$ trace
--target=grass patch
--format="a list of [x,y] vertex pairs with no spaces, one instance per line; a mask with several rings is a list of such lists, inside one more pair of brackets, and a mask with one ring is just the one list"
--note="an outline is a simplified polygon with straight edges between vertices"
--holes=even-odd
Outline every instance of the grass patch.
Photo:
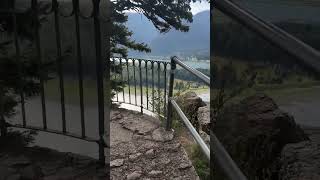
[[179,138],[179,139],[194,167],[198,175],[201,180],[210,180],[210,164],[205,155],[203,154],[199,145],[195,143],[192,137],[184,126],[183,123],[175,118],[172,123],[173,123],[172,126],[176,133]]

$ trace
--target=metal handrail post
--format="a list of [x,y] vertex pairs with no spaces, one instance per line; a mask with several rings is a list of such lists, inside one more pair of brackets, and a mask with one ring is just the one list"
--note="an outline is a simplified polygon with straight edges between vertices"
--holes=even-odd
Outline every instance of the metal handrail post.
[[319,74],[320,72],[320,52],[309,45],[303,42],[297,38],[283,30],[279,28],[275,25],[264,20],[258,17],[254,14],[248,10],[242,8],[237,4],[229,0],[215,0],[213,6],[223,13],[231,18],[236,21],[255,32],[269,42],[283,50],[294,57],[296,57],[299,61]]
[[170,130],[172,125],[172,105],[170,99],[171,98],[173,97],[173,93],[174,79],[174,72],[176,68],[176,64],[174,60],[174,57],[172,57],[171,60],[171,69],[170,74],[169,87],[168,98],[167,115],[166,126],[166,130]]
[[96,58],[96,62],[97,84],[98,106],[98,118],[99,124],[98,122],[99,130],[99,160],[104,166],[105,162],[105,153],[104,148],[105,144],[104,142],[105,128],[104,115],[105,117],[104,106],[104,94],[103,73],[104,69],[103,66],[102,53],[101,30],[101,26],[99,18],[100,14],[100,0],[94,0],[96,1],[92,1],[93,5],[93,10],[94,30],[95,40]]
[[[1,131],[0,137],[2,137],[6,136],[7,132],[7,128],[5,119],[4,114],[4,92],[2,92],[2,89],[0,89],[0,131]],[[3,87],[0,87],[1,88]]]

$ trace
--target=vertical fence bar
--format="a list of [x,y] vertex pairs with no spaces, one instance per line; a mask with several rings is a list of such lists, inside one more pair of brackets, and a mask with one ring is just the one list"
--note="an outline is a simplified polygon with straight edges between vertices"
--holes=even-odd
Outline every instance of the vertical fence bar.
[[164,115],[165,117],[166,115],[167,108],[166,110],[167,104],[167,63],[164,63],[164,113],[163,111]]
[[135,94],[135,104],[137,107],[137,97],[136,84],[136,70],[135,61],[133,58],[133,62],[134,74],[134,80]]
[[[124,83],[123,72],[122,58],[119,59],[120,64],[120,68],[121,74],[120,73],[122,83]],[[125,103],[125,96],[124,87],[122,90],[123,99],[123,103]]]
[[103,137],[104,137],[105,130],[104,123],[104,94],[103,89],[104,91],[103,84],[103,62],[101,48],[101,30],[99,17],[100,15],[100,0],[92,0],[94,11],[93,9],[94,15],[93,13],[94,21],[94,28],[96,56],[96,70],[97,86],[98,100],[99,120],[99,159],[102,164],[105,164],[104,141]]
[[167,112],[166,119],[167,117],[166,124],[166,130],[170,130],[172,125],[172,108],[171,99],[173,96],[174,77],[175,70],[176,68],[176,64],[173,58],[171,58],[171,64],[170,77],[169,84],[168,101]]
[[161,109],[160,111],[160,81],[161,81],[160,77],[161,63],[159,62],[157,62],[158,68],[158,73],[157,71],[158,75],[158,99],[157,97],[158,101],[157,103],[158,108],[157,106],[158,110],[158,114],[160,118]]
[[[6,123],[4,115],[4,88],[2,83],[0,83],[0,130],[1,134],[0,132],[0,137],[3,137],[7,135],[7,130]],[[4,37],[1,32],[1,37],[0,37],[1,39],[4,38]]]
[[35,26],[34,33],[36,44],[37,58],[39,65],[39,70],[40,78],[39,76],[40,82],[40,91],[41,97],[42,111],[43,125],[43,129],[47,129],[46,109],[45,98],[44,85],[42,65],[42,61],[40,45],[39,22],[38,13],[38,0],[32,0],[32,5],[31,3],[33,20]]
[[128,85],[129,99],[129,104],[131,104],[131,92],[130,79],[129,64],[129,59],[126,58],[127,73]]
[[146,102],[147,106],[147,110],[149,110],[149,100],[148,87],[149,89],[148,82],[148,62],[149,61],[145,60],[146,75],[146,76],[145,80],[146,78],[146,98],[147,98]]
[[155,105],[154,102],[155,104],[154,97],[155,99],[154,94],[154,84],[155,86],[154,81],[154,62],[153,60],[151,65],[152,73],[152,109],[153,113],[155,110],[154,106],[155,108]]
[[77,58],[78,74],[79,82],[78,80],[79,88],[80,107],[81,125],[81,131],[82,137],[85,137],[86,135],[85,126],[84,107],[83,88],[83,68],[81,52],[80,30],[79,21],[79,14],[80,10],[79,5],[79,0],[73,0],[73,5],[75,21],[76,35],[77,43],[76,41],[77,51]]
[[66,125],[65,108],[65,104],[64,85],[64,81],[62,69],[62,52],[61,43],[60,26],[58,8],[58,2],[57,0],[53,0],[54,15],[55,21],[55,29],[56,37],[57,55],[57,66],[59,79],[60,93],[61,112],[62,114],[62,129],[63,133],[66,133]]
[[3,87],[1,87],[2,85],[0,84],[0,125],[1,137],[3,137],[7,135],[7,127],[4,114],[4,98],[3,98],[4,96]]
[[22,119],[23,123],[23,127],[26,127],[26,122],[25,105],[25,99],[23,90],[24,88],[23,80],[24,80],[23,64],[22,63],[24,62],[20,62],[20,48],[18,36],[17,27],[17,17],[15,11],[14,13],[16,0],[13,0],[13,4],[12,11],[13,9],[12,15],[13,21],[14,37],[14,41],[16,53],[16,58],[17,62],[19,62],[19,82],[19,91],[21,103]]
[[[114,76],[114,80],[117,82],[118,79],[117,78],[116,63],[115,61],[116,61],[115,57],[114,59],[113,57],[113,66]],[[119,95],[117,94],[119,94],[116,90],[115,94],[116,92],[116,97],[118,103],[119,101]]]
[[[108,39],[104,39],[105,43],[105,48],[104,50],[106,54],[105,63],[106,61],[104,68],[105,68],[105,72],[106,86],[106,110],[105,114],[106,118],[106,125],[107,133],[105,137],[108,139],[105,139],[106,146],[110,145],[110,125],[111,107],[111,101],[110,103],[111,97],[111,93],[112,91],[111,86],[112,84],[110,76],[111,76],[111,70],[110,61],[111,51],[110,53],[111,46],[110,42],[111,38],[111,29],[112,25],[111,18],[111,4],[110,0],[107,0],[106,3],[107,7],[106,5],[107,19],[107,28],[105,33]],[[107,161],[109,164],[110,160],[110,155],[108,154],[107,156],[109,157]],[[110,146],[108,148],[110,152]],[[105,38],[105,34],[104,37]]]
[[143,84],[142,79],[142,72],[141,65],[141,61],[139,58],[138,62],[139,60],[139,75],[140,79],[139,77],[140,81],[140,97],[141,95],[140,99],[141,103],[140,104],[141,109],[141,113],[143,113],[143,93],[142,82]]

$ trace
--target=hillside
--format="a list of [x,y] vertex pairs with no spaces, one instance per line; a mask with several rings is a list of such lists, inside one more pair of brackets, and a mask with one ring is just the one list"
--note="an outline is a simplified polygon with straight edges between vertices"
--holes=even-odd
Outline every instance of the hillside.
[[[190,24],[190,29],[188,33],[180,32],[172,29],[170,32],[164,34],[160,34],[146,18],[138,14],[133,13],[127,14],[129,15],[128,28],[134,32],[133,38],[139,41],[145,42],[149,44],[152,50],[151,55],[164,56],[168,56],[176,54],[189,56],[192,55],[204,56],[209,57],[209,52],[210,26],[210,22],[209,11],[205,11],[195,14],[193,23]],[[130,55],[135,56],[145,56],[145,53],[139,53],[130,51]]]

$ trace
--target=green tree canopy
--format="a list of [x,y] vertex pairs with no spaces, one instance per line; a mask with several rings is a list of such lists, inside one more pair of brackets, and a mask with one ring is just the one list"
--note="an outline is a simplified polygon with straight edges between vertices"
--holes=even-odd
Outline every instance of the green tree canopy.
[[143,42],[137,42],[130,37],[132,37],[132,33],[126,25],[128,18],[125,12],[132,11],[142,14],[150,20],[156,28],[162,33],[166,33],[172,28],[186,33],[189,29],[187,23],[191,23],[193,20],[193,16],[191,12],[191,6],[190,6],[192,2],[200,1],[202,0],[132,0],[128,1],[120,0],[111,0],[111,7],[112,11],[111,16],[112,20],[111,49],[112,56],[116,54],[126,57],[127,55],[128,49],[131,49],[139,51],[150,52],[151,50],[148,45]]

